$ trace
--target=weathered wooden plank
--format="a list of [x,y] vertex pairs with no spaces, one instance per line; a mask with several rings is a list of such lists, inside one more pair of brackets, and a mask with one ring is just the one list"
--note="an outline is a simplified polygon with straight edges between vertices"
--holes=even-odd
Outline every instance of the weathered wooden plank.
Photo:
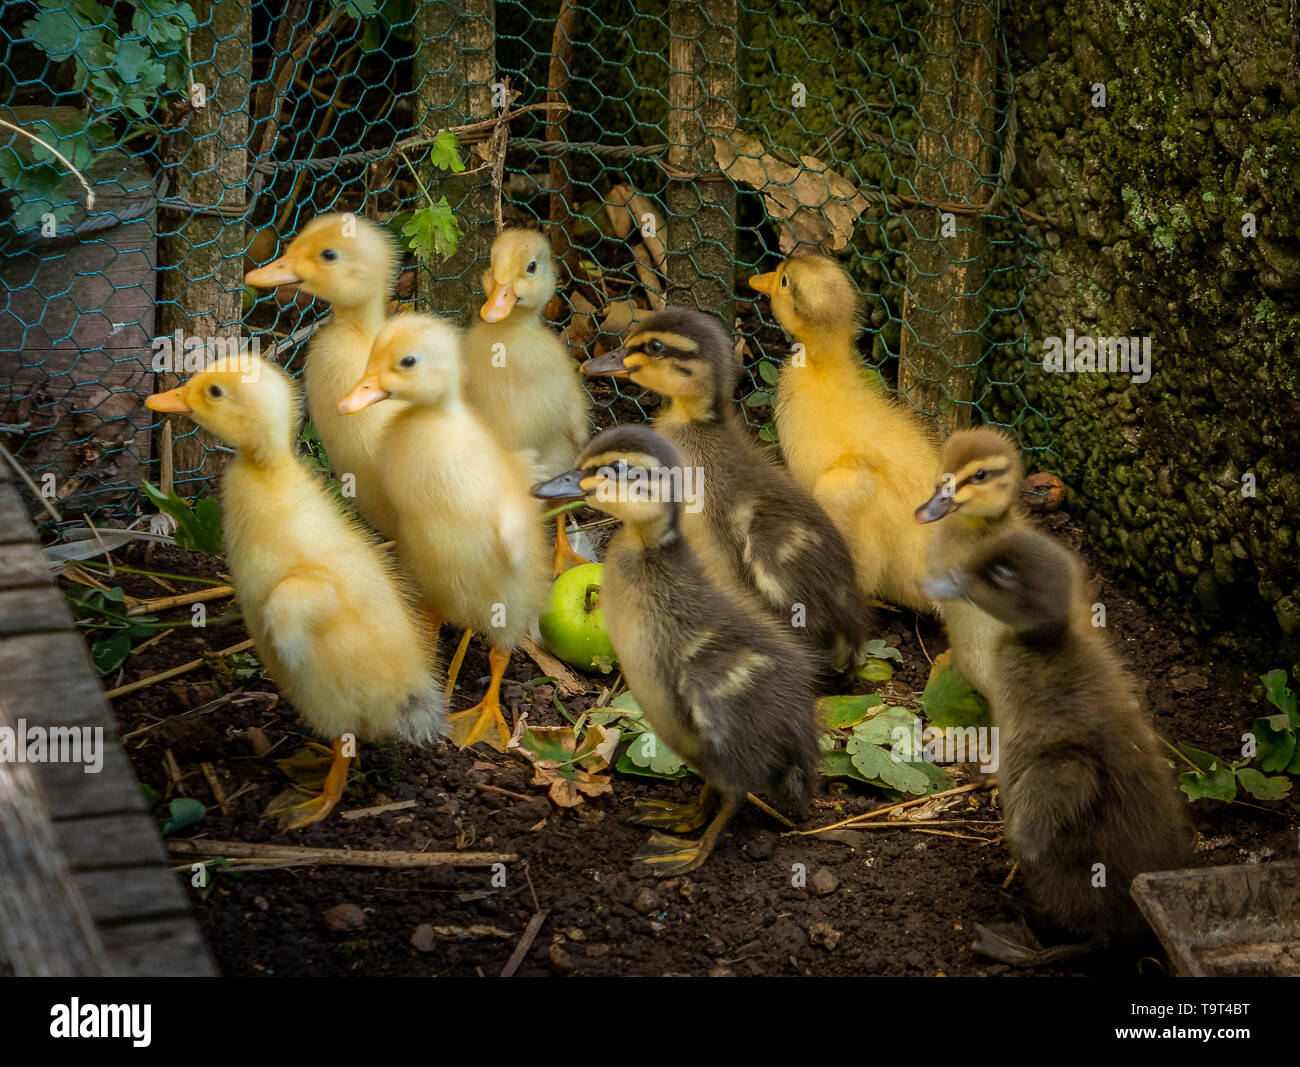
[[13,635],[0,638],[0,672],[6,703],[12,715],[43,725],[101,725],[112,728],[113,721],[95,677],[84,642],[76,632]]
[[49,582],[49,569],[40,550],[36,545],[28,543],[0,545],[0,589]]
[[125,920],[149,918],[166,918],[189,913],[189,904],[178,884],[176,875],[161,865],[149,865],[75,872],[73,876],[90,913],[98,924],[115,923]]
[[[35,538],[34,531],[23,504],[12,481],[0,482],[0,545],[33,542]],[[0,460],[0,466],[8,468],[8,460]]]
[[64,763],[45,763],[35,765],[39,783],[53,817],[60,819],[115,812],[135,812],[144,810],[143,795],[121,746],[106,739],[102,751],[103,766],[99,773],[85,773],[82,764]]
[[57,840],[70,868],[77,872],[111,866],[164,863],[165,856],[158,834],[158,828],[146,813],[97,814],[54,821],[54,829]]
[[150,977],[211,977],[217,974],[206,947],[193,921],[187,917],[110,926],[102,932],[103,942],[112,959],[114,972],[117,976]]
[[[0,960],[18,976],[95,976],[109,973],[108,960],[93,923],[91,913],[59,850],[32,767],[21,762],[0,762]],[[15,728],[4,707],[0,706],[0,727]]]
[[0,589],[0,635],[36,633],[66,630],[71,624],[70,614],[63,598],[57,589],[50,586]]

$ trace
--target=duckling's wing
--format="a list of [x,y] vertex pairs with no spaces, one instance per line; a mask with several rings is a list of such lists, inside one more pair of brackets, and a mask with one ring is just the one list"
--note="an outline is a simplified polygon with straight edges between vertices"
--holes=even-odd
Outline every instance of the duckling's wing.
[[1089,821],[1089,813],[1102,797],[1102,769],[1098,766],[1096,753],[1070,746],[1062,746],[1036,755],[1032,763],[1016,776],[1007,808],[1008,837],[1014,840],[1026,860],[1032,862],[1040,858],[1066,835],[1072,835]]
[[308,662],[315,647],[314,638],[330,615],[337,610],[339,602],[338,591],[332,575],[318,568],[300,567],[293,570],[273,588],[262,608],[262,622],[276,655],[289,670],[298,669]]
[[496,532],[498,543],[513,569],[525,564],[529,555],[529,539],[537,522],[537,512],[530,501],[509,493],[504,493],[499,497],[496,521]]

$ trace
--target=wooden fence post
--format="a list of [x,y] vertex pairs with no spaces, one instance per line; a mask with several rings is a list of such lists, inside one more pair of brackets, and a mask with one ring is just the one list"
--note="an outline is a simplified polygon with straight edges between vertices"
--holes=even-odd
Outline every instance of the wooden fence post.
[[[494,0],[422,0],[416,9],[415,30],[419,43],[415,57],[414,70],[418,123],[429,136],[442,129],[489,117],[494,112],[492,83],[496,81]],[[491,179],[487,171],[468,177],[450,177],[426,162],[417,164],[420,179],[436,199],[444,194],[464,232],[456,254],[419,272],[419,296],[434,312],[455,314],[469,310],[480,289],[494,235]]]
[[[921,206],[909,213],[915,231],[909,249],[908,305],[902,334],[899,387],[917,411],[936,417],[946,433],[969,425],[978,364],[984,347],[979,332],[985,316],[983,295],[985,243],[980,215],[953,213],[947,235],[942,211]],[[922,98],[918,109],[922,126],[917,142],[916,196],[930,204],[953,203],[978,206],[994,190],[985,180],[992,168],[995,27],[991,5],[960,0],[934,0],[924,32],[929,51],[921,67]]]
[[[738,90],[737,59],[737,5],[735,0],[672,0],[669,9],[669,110],[667,128],[669,166],[690,174],[701,174],[717,169],[709,132],[728,133],[736,127],[735,101]],[[736,191],[731,181],[709,175],[703,180],[684,179],[671,181],[666,191],[669,303],[687,303],[722,317],[729,334],[733,328],[736,239],[735,225]]]
[[[199,24],[190,37],[194,82],[204,87],[205,105],[194,109],[167,148],[168,196],[223,210],[221,214],[165,212],[172,225],[160,225],[158,336],[167,337],[180,330],[184,336],[210,341],[229,337],[238,349],[242,331],[243,263],[247,173],[252,40],[251,5],[238,0],[193,0],[192,5]],[[213,478],[223,468],[224,453],[208,451],[216,440],[181,417],[173,427],[174,468],[179,482],[191,477]],[[187,375],[158,374],[156,389],[167,390]]]

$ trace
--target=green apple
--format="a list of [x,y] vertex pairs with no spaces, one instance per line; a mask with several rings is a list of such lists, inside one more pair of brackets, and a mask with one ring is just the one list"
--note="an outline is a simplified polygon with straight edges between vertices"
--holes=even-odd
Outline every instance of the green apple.
[[569,665],[585,671],[608,670],[616,656],[606,630],[604,616],[600,601],[603,565],[599,563],[587,563],[570,568],[555,579],[550,590],[547,604],[539,618],[539,629],[547,649]]

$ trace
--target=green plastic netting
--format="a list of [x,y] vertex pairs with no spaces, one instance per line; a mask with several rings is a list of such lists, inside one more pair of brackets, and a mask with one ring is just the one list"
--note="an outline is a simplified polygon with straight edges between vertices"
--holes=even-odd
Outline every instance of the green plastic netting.
[[[139,481],[160,479],[161,425],[142,405],[167,344],[247,344],[300,371],[311,326],[327,309],[244,289],[242,278],[317,213],[349,210],[391,225],[411,254],[399,297],[463,319],[472,313],[496,220],[542,222],[573,274],[556,319],[575,344],[609,343],[633,319],[666,300],[723,315],[743,345],[746,373],[737,400],[756,429],[770,439],[773,372],[790,345],[743,281],[793,247],[831,252],[849,268],[865,299],[861,353],[887,386],[947,427],[980,420],[1007,426],[1031,449],[1051,448],[1049,423],[1020,388],[1029,361],[1020,306],[1040,268],[1010,181],[1016,134],[1013,87],[996,4],[717,0],[670,4],[383,0],[176,3],[172,0],[44,0],[5,6],[0,65],[0,172],[4,289],[0,312],[0,437],[63,513],[110,521],[140,514]],[[179,421],[167,449],[177,490],[193,496],[216,471],[219,446]],[[643,418],[650,409],[637,389],[593,385],[598,423]],[[67,163],[80,170],[95,192],[92,208]]]

